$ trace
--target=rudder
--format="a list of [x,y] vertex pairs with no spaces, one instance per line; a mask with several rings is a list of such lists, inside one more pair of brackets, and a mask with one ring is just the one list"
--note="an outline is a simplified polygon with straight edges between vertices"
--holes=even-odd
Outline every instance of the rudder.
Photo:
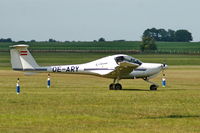
[[36,62],[34,58],[33,58],[31,54],[28,50],[27,48],[29,47],[28,45],[20,44],[21,45],[16,45],[10,46],[11,50],[10,48],[11,61],[12,69],[15,70],[22,70],[20,71],[29,70],[33,70],[38,67],[40,66],[36,63]]

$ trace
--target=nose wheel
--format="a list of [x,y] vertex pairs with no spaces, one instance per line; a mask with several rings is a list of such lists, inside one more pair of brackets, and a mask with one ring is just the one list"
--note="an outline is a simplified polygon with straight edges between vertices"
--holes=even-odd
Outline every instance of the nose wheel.
[[158,85],[153,82],[149,81],[149,79],[145,78],[144,77],[144,81],[145,81],[152,84],[150,87],[151,92],[152,91],[156,91],[159,86],[160,85]]
[[118,83],[116,84],[113,83],[109,85],[109,89],[112,90],[122,90],[122,85]]
[[157,90],[158,87],[154,84],[150,86],[150,90],[153,90],[151,91],[155,90],[154,91]]

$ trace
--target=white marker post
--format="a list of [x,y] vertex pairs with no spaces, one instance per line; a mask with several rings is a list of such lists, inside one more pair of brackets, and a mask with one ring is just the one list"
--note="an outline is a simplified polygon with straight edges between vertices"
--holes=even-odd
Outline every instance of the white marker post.
[[50,74],[48,74],[47,83],[47,88],[50,88],[51,83],[50,78]]
[[17,95],[20,94],[20,81],[18,77],[16,85],[16,91]]
[[166,83],[165,74],[163,74],[162,83],[162,87],[166,87]]

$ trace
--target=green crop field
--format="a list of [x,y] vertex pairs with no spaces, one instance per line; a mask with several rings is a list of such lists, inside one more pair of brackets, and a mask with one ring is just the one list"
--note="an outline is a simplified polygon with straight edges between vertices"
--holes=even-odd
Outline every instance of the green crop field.
[[[54,49],[61,50],[127,50],[134,49],[138,50],[140,42],[100,42],[102,43],[96,42],[72,42],[68,43],[60,42],[52,42],[54,43],[46,42],[38,42],[32,43],[28,42],[30,43],[25,43],[29,45],[32,50],[56,50]],[[8,50],[10,45],[14,45],[16,43],[0,43],[0,50],[6,49]]]
[[[140,50],[140,46],[141,42],[135,41],[127,41],[123,42],[64,42],[56,42],[52,43],[48,42],[27,42],[26,44],[30,45],[30,49],[33,50]],[[158,52],[160,52],[165,53],[163,52],[172,53],[185,53],[196,54],[200,54],[200,42],[156,42],[156,44],[158,48]],[[15,43],[0,43],[0,51],[3,50],[9,50],[9,46],[12,45],[17,44]]]
[[[140,79],[132,80],[121,80],[120,82],[123,86],[124,90],[118,91],[109,91],[108,86],[113,80],[104,78],[85,75],[61,74],[51,73],[51,88],[46,88],[47,73],[40,73],[30,76],[26,76],[21,72],[11,71],[9,52],[0,52],[0,133],[50,133],[103,133],[107,132],[112,133],[130,133],[134,132],[145,133],[171,133],[195,133],[200,132],[200,82],[200,55],[184,55],[142,54],[131,55],[145,62],[165,62],[170,66],[166,71],[167,86],[164,88],[160,87],[157,91],[149,91],[149,84]],[[39,65],[73,64],[83,63],[103,57],[112,54],[106,53],[54,53],[50,52],[46,53],[38,53],[34,52],[32,53]],[[20,78],[21,92],[18,96],[15,91],[16,79]],[[161,85],[161,74],[151,80]]]

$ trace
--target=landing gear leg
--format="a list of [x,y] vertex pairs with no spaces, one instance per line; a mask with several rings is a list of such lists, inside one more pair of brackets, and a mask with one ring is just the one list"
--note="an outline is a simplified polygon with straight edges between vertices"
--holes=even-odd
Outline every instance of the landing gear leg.
[[150,89],[150,90],[154,91],[158,89],[157,88],[159,87],[159,85],[151,81],[148,80],[150,79],[144,78],[144,82],[145,81],[151,84]]
[[[109,85],[109,89],[112,90],[122,90],[122,86],[123,85],[119,84],[119,79],[117,78],[118,79],[115,78],[112,84]],[[117,84],[116,82],[117,80]]]

